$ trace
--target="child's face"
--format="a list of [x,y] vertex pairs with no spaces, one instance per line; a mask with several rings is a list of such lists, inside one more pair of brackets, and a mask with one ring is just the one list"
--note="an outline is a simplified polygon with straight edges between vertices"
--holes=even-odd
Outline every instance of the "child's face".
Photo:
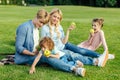
[[50,18],[51,24],[54,25],[58,24],[60,20],[60,15],[56,12],[57,13],[53,13]]
[[44,46],[41,48],[44,53],[45,50],[49,50],[48,46],[46,44],[45,43]]
[[93,28],[95,32],[99,31],[101,27],[98,22],[93,22],[92,24],[92,28]]

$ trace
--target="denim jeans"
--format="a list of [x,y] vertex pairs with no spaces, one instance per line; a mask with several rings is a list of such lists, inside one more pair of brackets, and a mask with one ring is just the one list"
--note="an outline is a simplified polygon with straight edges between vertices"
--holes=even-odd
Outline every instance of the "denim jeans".
[[78,60],[82,62],[83,64],[92,65],[93,65],[93,58],[86,56],[80,55],[82,54],[75,53],[69,50],[61,50],[66,53],[65,54],[64,56],[66,56],[68,60],[76,62]]
[[70,50],[76,53],[78,53],[84,56],[95,57],[99,57],[101,55],[99,53],[86,49],[78,47],[75,45],[68,42],[67,44],[66,42],[64,49]]
[[73,66],[77,65],[76,64],[76,62],[72,60],[68,60],[70,59],[65,55],[61,57],[60,56],[60,60],[64,61],[64,62]]
[[[72,72],[72,68],[73,66],[69,64],[68,64],[61,60],[56,58],[48,58],[44,56],[41,56],[41,57],[38,63],[36,64],[39,65],[43,63],[46,63],[53,67],[53,68],[64,71],[68,72]],[[28,56],[22,55],[20,56],[16,56],[15,59],[15,63],[18,64],[27,64],[32,65],[33,61],[35,60],[36,56]]]
[[[55,58],[49,58],[51,57],[48,58],[44,56],[41,56],[41,58],[38,63],[39,64],[46,63],[53,67],[53,68],[63,71],[68,72],[72,72],[72,68],[73,66],[69,64],[68,64],[65,62],[59,59]],[[32,63],[34,60],[34,58],[31,58],[30,62]]]

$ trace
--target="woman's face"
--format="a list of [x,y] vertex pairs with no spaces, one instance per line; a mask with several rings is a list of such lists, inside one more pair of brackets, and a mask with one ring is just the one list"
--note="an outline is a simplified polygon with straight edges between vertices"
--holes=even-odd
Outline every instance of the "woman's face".
[[95,32],[99,31],[101,27],[98,22],[93,22],[92,24],[92,28],[93,28]]
[[54,13],[50,16],[50,21],[52,25],[55,25],[59,23],[60,19],[60,15],[56,12]]

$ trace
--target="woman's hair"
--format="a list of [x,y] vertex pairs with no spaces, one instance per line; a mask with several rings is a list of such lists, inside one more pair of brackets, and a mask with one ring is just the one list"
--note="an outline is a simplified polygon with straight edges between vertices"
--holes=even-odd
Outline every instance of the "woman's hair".
[[[59,9],[56,8],[54,9],[50,12],[50,16],[51,16],[55,13],[58,13],[60,16],[59,22],[55,25],[55,32],[57,33],[57,37],[60,38],[60,32],[58,30],[59,25],[60,27],[60,22],[62,19],[62,11]],[[49,25],[50,31],[50,35],[52,38],[52,26],[50,20],[48,24]]]
[[99,24],[99,26],[100,24],[102,28],[103,26],[104,19],[100,18],[95,18],[95,20],[94,18],[92,22],[98,22]]
[[43,46],[48,46],[49,50],[52,50],[54,47],[54,43],[50,37],[44,37],[44,39],[43,37],[39,43],[40,48],[45,47]]
[[49,14],[46,10],[42,9],[38,11],[37,14],[37,18],[40,19],[44,19],[44,24],[48,23],[49,19]]

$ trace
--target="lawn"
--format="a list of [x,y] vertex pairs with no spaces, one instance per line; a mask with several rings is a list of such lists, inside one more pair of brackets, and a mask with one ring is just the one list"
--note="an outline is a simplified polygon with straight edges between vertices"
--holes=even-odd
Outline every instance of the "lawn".
[[[75,30],[70,33],[70,36],[69,41],[72,43],[77,44],[87,39],[88,37],[89,30],[91,27],[91,22],[93,18],[102,18],[105,20],[103,30],[104,30],[107,43],[109,50],[110,53],[114,53],[116,57],[114,60],[109,60],[104,68],[101,68],[94,66],[85,65],[86,71],[87,69],[86,75],[84,78],[77,76],[73,75],[75,74],[60,71],[52,68],[51,67],[41,66],[36,68],[37,72],[35,74],[29,75],[28,72],[30,68],[30,66],[14,65],[10,65],[0,66],[0,80],[79,80],[77,79],[84,80],[120,80],[120,68],[119,70],[120,62],[120,57],[119,59],[120,53],[120,48],[119,50],[120,44],[120,9],[118,8],[97,8],[93,7],[75,6],[33,6],[29,7],[15,6],[2,6],[4,5],[0,6],[0,58],[4,58],[3,54],[14,54],[15,52],[15,32],[17,27],[23,22],[34,18],[36,13],[38,9],[42,9],[43,8],[49,11],[54,8],[58,8],[62,10],[63,14],[63,19],[61,23],[65,31],[72,21],[74,21],[75,22],[77,26]],[[100,53],[102,53],[103,52],[103,48],[101,47],[96,51]]]

